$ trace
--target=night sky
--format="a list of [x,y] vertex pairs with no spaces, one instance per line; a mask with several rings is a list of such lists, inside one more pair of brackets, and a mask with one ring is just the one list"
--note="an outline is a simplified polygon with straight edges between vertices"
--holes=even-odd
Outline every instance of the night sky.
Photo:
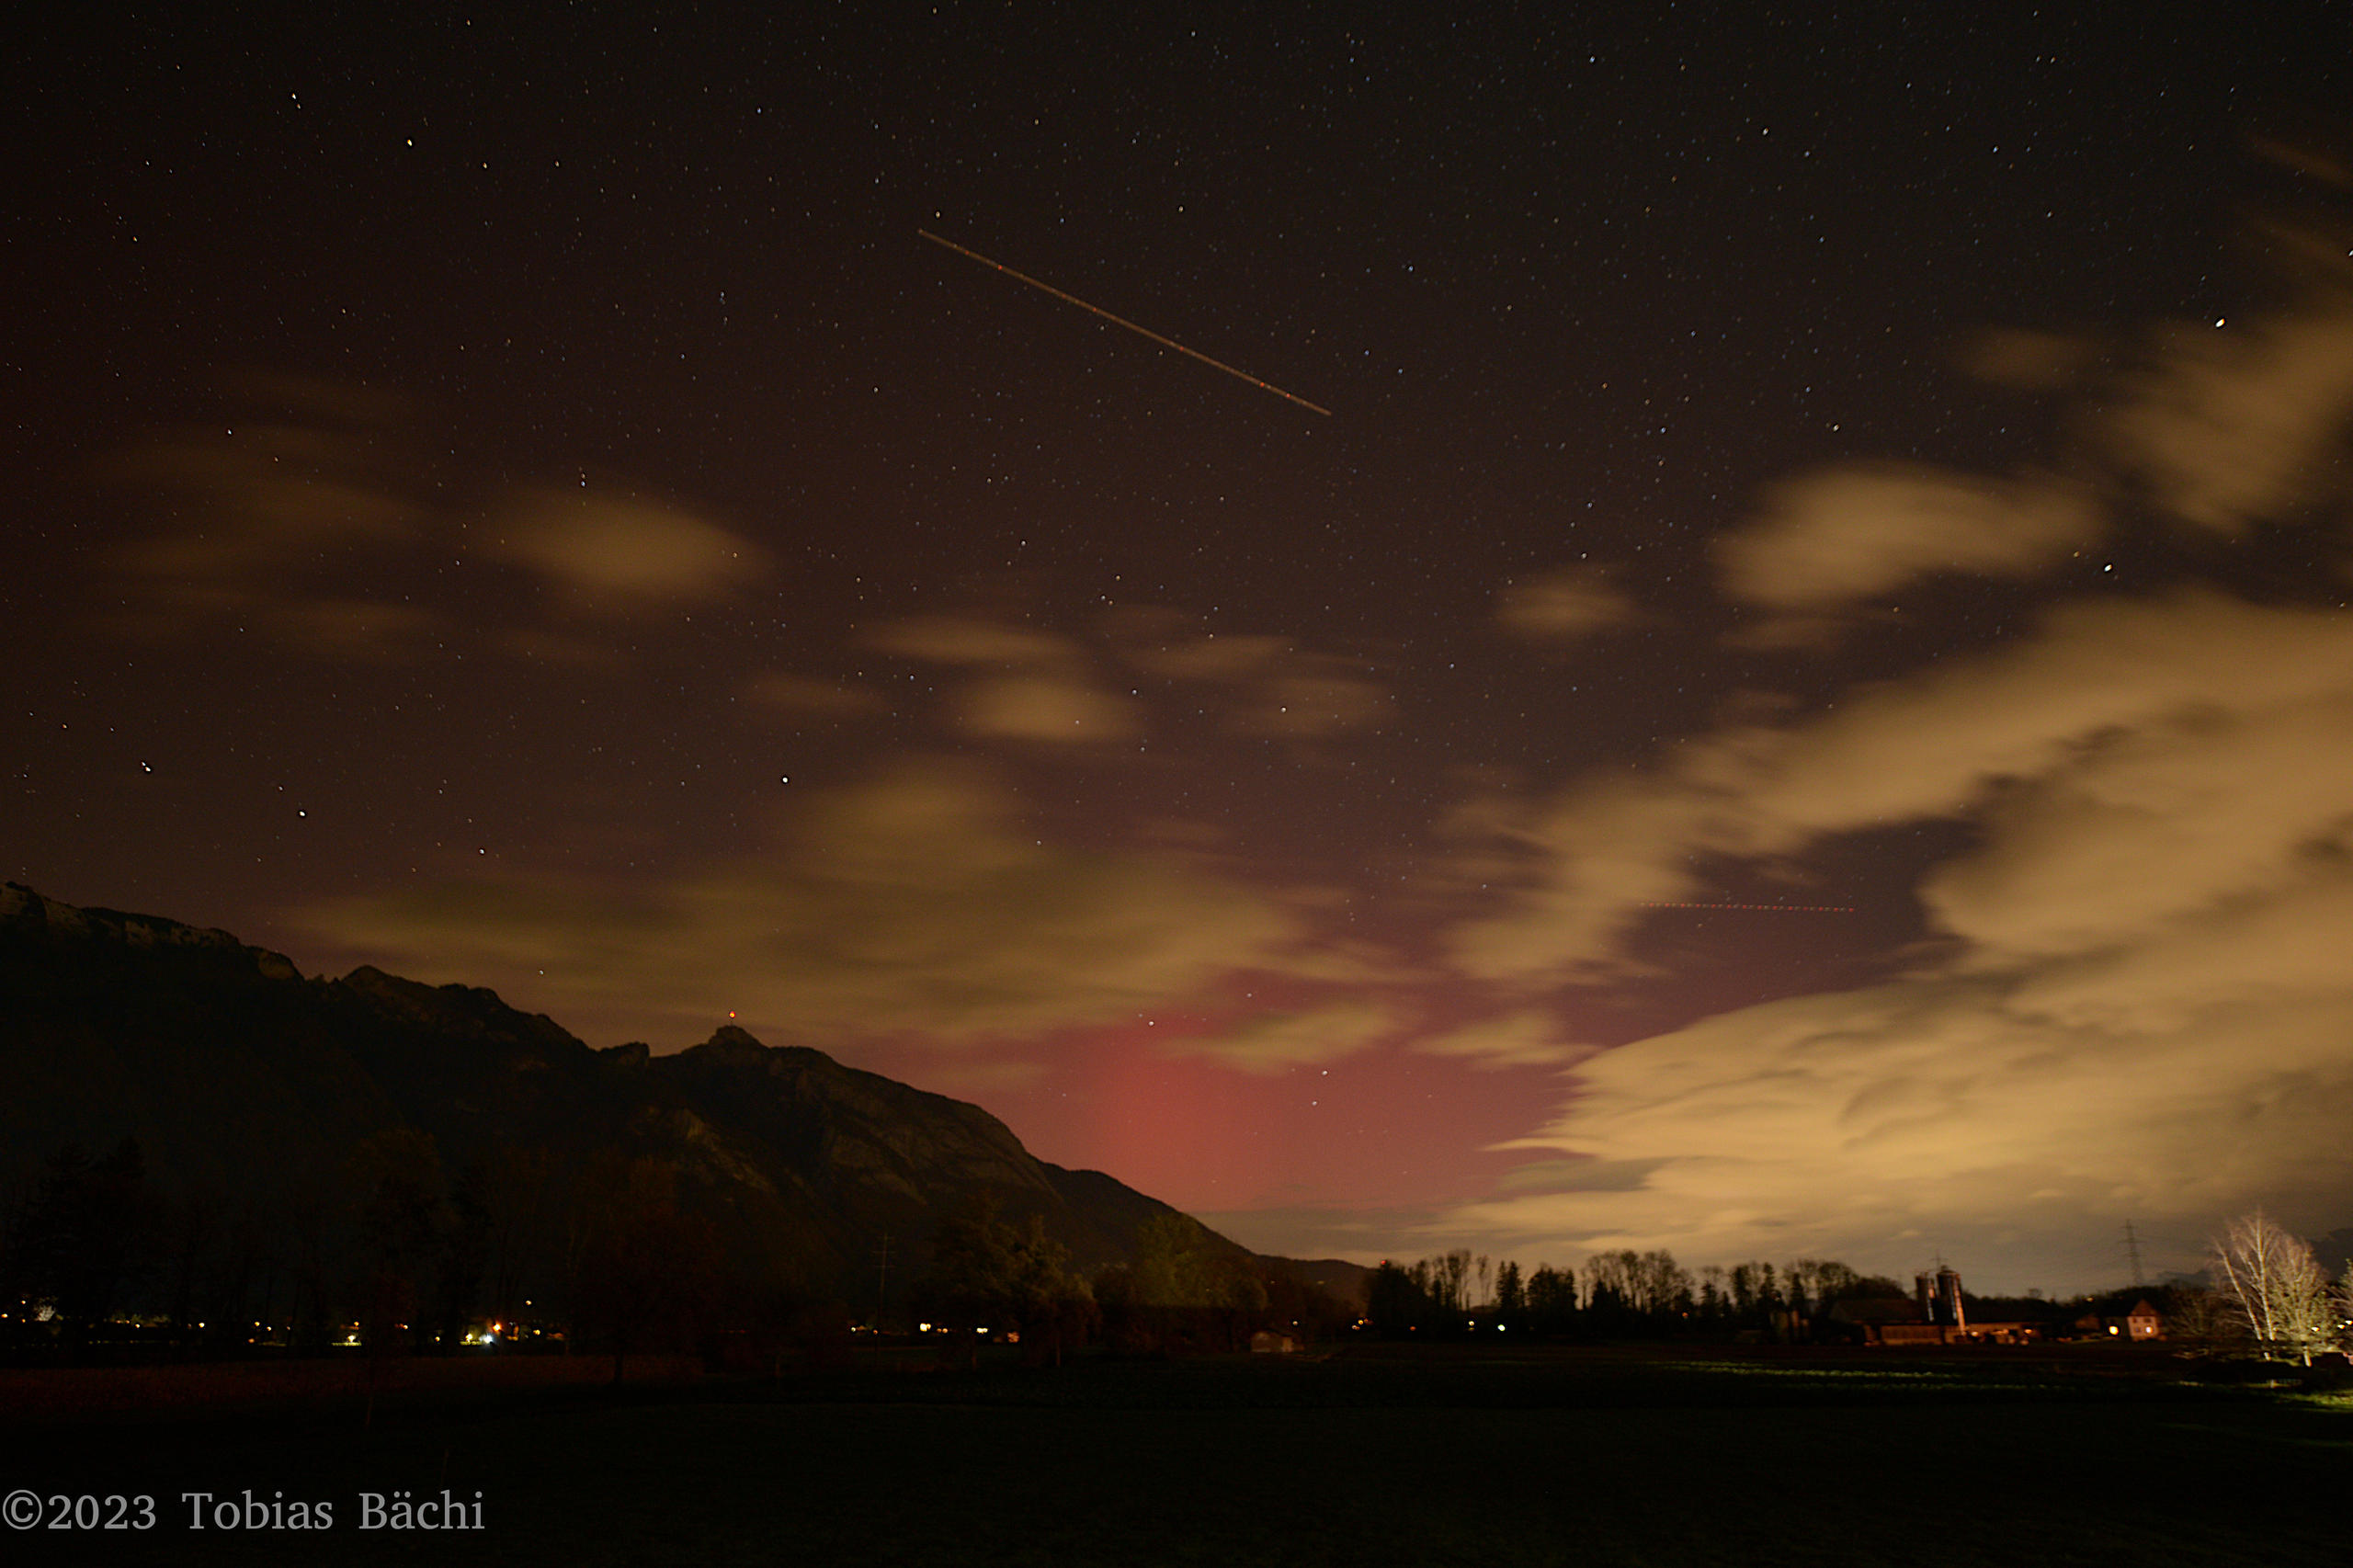
[[[2344,8],[2211,8],[2200,28],[2159,33],[2140,8],[1682,6],[1253,11],[954,6],[725,12],[581,6],[550,17],[153,12],[19,30],[5,71],[5,567],[0,582],[0,873],[57,898],[221,926],[323,973],[358,965],[487,986],[590,1041],[683,1049],[726,1021],[988,1107],[1044,1159],[1105,1170],[1262,1250],[1373,1260],[1451,1247],[1573,1266],[1598,1247],[1671,1247],[1687,1265],[1821,1256],[1904,1277],[1941,1255],[1977,1290],[2121,1284],[2129,1220],[2152,1278],[2255,1204],[2312,1234],[2353,1222],[2353,149]],[[1265,383],[1179,353],[924,236],[933,233]]]

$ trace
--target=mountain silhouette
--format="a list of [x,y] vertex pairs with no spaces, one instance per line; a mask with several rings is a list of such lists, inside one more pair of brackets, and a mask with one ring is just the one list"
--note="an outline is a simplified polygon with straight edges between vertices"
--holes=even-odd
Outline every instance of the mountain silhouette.
[[[134,1140],[148,1186],[209,1234],[245,1228],[306,1234],[347,1225],[358,1152],[422,1134],[453,1193],[471,1193],[506,1296],[551,1290],[563,1265],[569,1198],[618,1161],[656,1162],[670,1175],[679,1210],[699,1216],[733,1267],[783,1282],[798,1295],[882,1310],[924,1274],[939,1221],[981,1205],[1017,1226],[1037,1221],[1083,1273],[1133,1260],[1141,1229],[1177,1211],[1100,1172],[1069,1170],[1034,1158],[1005,1125],[978,1107],[844,1065],[813,1048],[767,1045],[733,1025],[673,1055],[635,1044],[599,1050],[483,988],[424,984],[364,966],[338,979],[304,977],[285,956],[165,918],[66,904],[11,882],[0,891],[0,1174],[24,1193],[69,1150],[91,1158]],[[1364,1272],[1352,1265],[1263,1259],[1264,1266],[1345,1289]],[[1246,1249],[1199,1226],[1196,1243],[1205,1255],[1248,1262]]]

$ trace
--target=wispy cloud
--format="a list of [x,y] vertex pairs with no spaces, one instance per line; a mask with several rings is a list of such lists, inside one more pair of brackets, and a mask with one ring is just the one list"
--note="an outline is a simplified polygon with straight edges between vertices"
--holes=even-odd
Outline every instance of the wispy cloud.
[[1461,1059],[1485,1069],[1558,1065],[1591,1054],[1591,1047],[1574,1042],[1557,1021],[1542,1012],[1524,1010],[1480,1020],[1415,1040],[1414,1049],[1424,1053]]
[[1201,690],[1223,729],[1232,733],[1264,738],[1317,739],[1381,727],[1392,712],[1392,696],[1365,661],[1296,646],[1290,639],[1266,634],[1222,635],[1191,632],[1161,619],[1136,615],[1122,623],[1121,654],[1135,669]]
[[1920,578],[1940,574],[2032,576],[2098,539],[2105,520],[2092,494],[2052,479],[1998,480],[1914,465],[1845,465],[1785,481],[1772,489],[1757,519],[1719,537],[1714,550],[1727,592],[1741,602],[1783,612],[1832,612],[1899,591]]
[[522,490],[505,499],[488,523],[489,552],[529,570],[556,590],[564,608],[589,616],[626,619],[656,610],[710,603],[763,577],[767,570],[766,554],[740,534],[674,506],[620,491],[545,487]]
[[1536,642],[1566,643],[1640,624],[1643,618],[1634,600],[1600,568],[1576,567],[1539,574],[1509,583],[1498,595],[1495,611],[1498,624],[1511,634]]
[[276,378],[240,383],[267,411],[252,418],[163,435],[114,459],[106,473],[118,490],[142,502],[151,525],[108,557],[115,602],[100,618],[113,632],[166,639],[219,628],[238,628],[329,657],[386,660],[405,657],[445,629],[442,616],[384,584],[428,550],[446,547],[440,518],[413,490],[414,456],[402,434],[409,411],[400,400],[362,389]]
[[1065,745],[1090,745],[1132,738],[1143,729],[1141,707],[1130,696],[1111,690],[1101,679],[1087,649],[1075,639],[1000,620],[967,616],[924,616],[887,622],[868,631],[862,641],[881,652],[966,671],[949,705],[952,724],[963,733],[979,738]]
[[1302,1010],[1264,1014],[1224,1031],[1204,1035],[1173,1037],[1162,1044],[1169,1054],[1207,1056],[1251,1074],[1270,1074],[1300,1066],[1326,1063],[1353,1055],[1396,1033],[1405,1020],[1387,1004],[1367,999],[1341,999]]
[[[376,389],[279,377],[243,377],[231,386],[239,401],[267,412],[161,436],[116,458],[108,472],[118,490],[141,501],[146,527],[107,558],[115,608],[100,618],[113,632],[170,639],[233,627],[276,639],[293,651],[334,661],[404,662],[454,642],[588,668],[621,662],[609,633],[620,625],[717,602],[762,580],[770,569],[763,552],[738,532],[620,484],[513,488],[485,501],[427,454],[419,408]],[[520,594],[483,593],[480,578],[502,574],[545,594],[536,612]]]
[[487,983],[588,1027],[635,1031],[665,1046],[700,1038],[731,1010],[773,1042],[833,1043],[901,1034],[943,1049],[1118,1021],[1198,997],[1234,971],[1277,968],[1304,929],[1281,899],[1202,873],[1174,856],[1059,849],[1021,828],[1017,801],[987,771],[937,759],[819,795],[779,822],[759,852],[683,874],[631,896],[550,877],[442,883],[407,893],[330,903],[304,912],[310,928],[350,954],[426,973]]
[[2144,367],[2125,381],[2120,398],[2096,421],[2118,463],[2144,485],[2149,499],[2185,525],[2222,536],[2236,536],[2256,520],[2294,520],[2299,512],[2353,494],[2341,444],[2353,426],[2353,280],[2341,268],[2334,288],[2297,311],[2239,322],[2178,325],[2160,335]]

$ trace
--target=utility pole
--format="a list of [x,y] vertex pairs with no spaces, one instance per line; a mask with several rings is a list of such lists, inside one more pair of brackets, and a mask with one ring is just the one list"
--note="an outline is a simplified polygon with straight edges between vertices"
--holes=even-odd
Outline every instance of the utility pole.
[[884,1305],[887,1299],[887,1279],[890,1264],[891,1233],[884,1233],[876,1250],[876,1259],[878,1267],[878,1290],[877,1311],[874,1325],[878,1331],[881,1328]]
[[2133,1222],[2128,1220],[2123,1225],[2125,1243],[2132,1286],[2137,1290],[2144,1287],[2143,1273]]

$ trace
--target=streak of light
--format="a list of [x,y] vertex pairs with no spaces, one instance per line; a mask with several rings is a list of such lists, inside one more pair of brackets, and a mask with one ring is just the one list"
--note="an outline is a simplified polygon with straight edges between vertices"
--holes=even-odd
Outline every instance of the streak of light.
[[954,242],[918,228],[919,237],[961,255],[1153,341],[1326,417],[1332,416],[1330,410]]
[[1673,903],[1645,902],[1641,907],[1667,909],[1733,910],[1782,913],[1856,913],[1854,906],[1824,906],[1723,903]]

